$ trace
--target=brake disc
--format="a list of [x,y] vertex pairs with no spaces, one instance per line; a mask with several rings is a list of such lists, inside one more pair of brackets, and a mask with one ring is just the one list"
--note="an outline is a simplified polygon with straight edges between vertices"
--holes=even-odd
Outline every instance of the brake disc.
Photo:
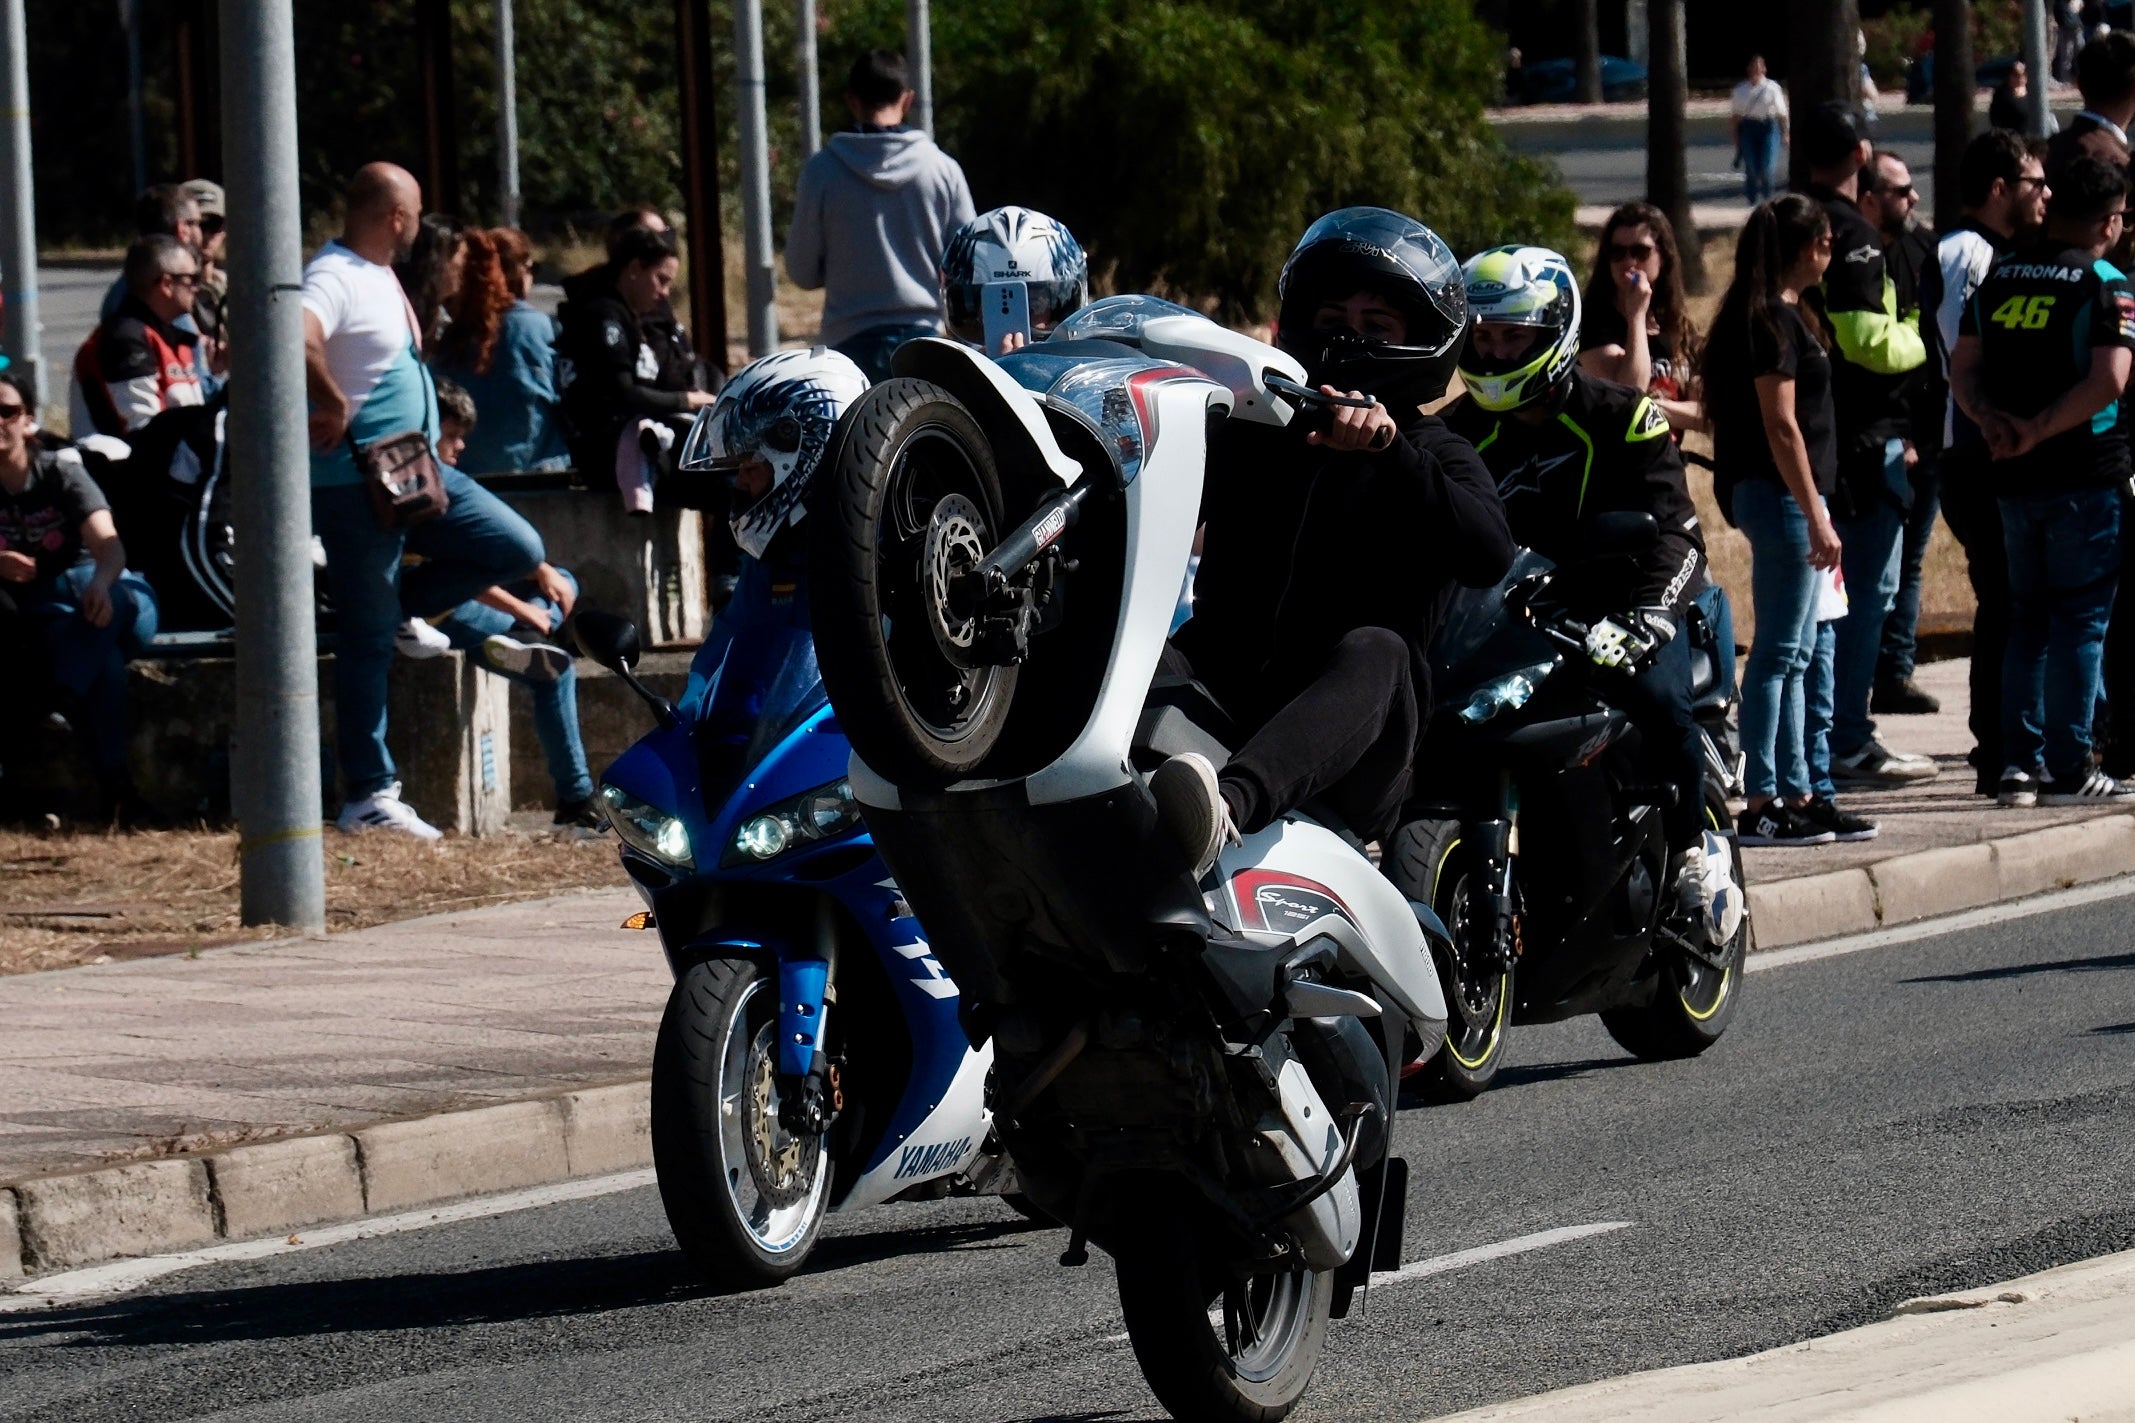
[[978,629],[976,606],[957,608],[950,594],[953,582],[977,566],[985,555],[984,540],[985,517],[975,504],[961,494],[948,494],[936,504],[927,529],[921,564],[922,591],[932,634],[943,656],[956,666],[970,668]]
[[819,1143],[790,1133],[779,1122],[779,1095],[772,1049],[772,1031],[767,1025],[750,1048],[743,1093],[745,1159],[755,1187],[774,1209],[793,1205],[805,1197],[811,1185]]

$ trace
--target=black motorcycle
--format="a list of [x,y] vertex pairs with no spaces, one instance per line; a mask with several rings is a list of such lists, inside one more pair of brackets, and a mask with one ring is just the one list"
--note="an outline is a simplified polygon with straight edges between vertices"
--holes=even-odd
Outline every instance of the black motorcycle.
[[[1547,559],[1524,550],[1497,589],[1463,593],[1433,650],[1434,682],[1443,692],[1419,759],[1412,815],[1386,848],[1383,870],[1411,899],[1434,909],[1450,930],[1450,943],[1436,946],[1450,1014],[1444,1047],[1417,1071],[1411,1085],[1432,1101],[1465,1101],[1486,1089],[1501,1066],[1508,1027],[1598,1013],[1613,1039],[1638,1058],[1656,1060],[1692,1057],[1717,1042],[1735,1013],[1751,931],[1746,904],[1732,939],[1716,948],[1673,891],[1661,814],[1678,793],[1641,768],[1636,730],[1610,697],[1618,673],[1596,669],[1582,653],[1587,629],[1567,612],[1559,575]],[[1730,852],[1734,893],[1746,893],[1727,796],[1740,779],[1730,694],[1716,621],[1694,607],[1689,617],[1696,711],[1707,745],[1704,816]],[[1651,543],[1656,529],[1651,516],[1631,513],[1597,520],[1596,554],[1630,554]]]

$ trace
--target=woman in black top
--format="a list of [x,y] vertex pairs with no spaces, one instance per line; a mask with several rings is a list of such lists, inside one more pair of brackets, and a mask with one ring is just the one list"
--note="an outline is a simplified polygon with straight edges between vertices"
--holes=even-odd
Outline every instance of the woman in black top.
[[1828,337],[1799,294],[1819,281],[1831,258],[1831,230],[1820,204],[1800,195],[1785,195],[1754,210],[1738,244],[1734,276],[1710,333],[1703,366],[1706,407],[1715,435],[1715,495],[1751,543],[1755,636],[1743,679],[1741,721],[1748,804],[1740,825],[1743,844],[1815,844],[1874,831],[1812,793],[1807,675],[1816,652],[1822,571],[1838,566],[1841,548],[1824,503],[1837,475]]
[[1688,314],[1676,237],[1666,215],[1649,203],[1632,202],[1615,209],[1603,227],[1583,303],[1580,365],[1591,374],[1645,392],[1668,418],[1678,437],[1686,430],[1706,428],[1693,373],[1697,364],[1698,339]]

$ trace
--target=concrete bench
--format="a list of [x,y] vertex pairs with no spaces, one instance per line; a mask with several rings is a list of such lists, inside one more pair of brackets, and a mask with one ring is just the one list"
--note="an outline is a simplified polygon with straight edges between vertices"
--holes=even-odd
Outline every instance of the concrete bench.
[[696,647],[710,624],[704,516],[696,510],[660,510],[643,516],[625,513],[614,493],[570,487],[568,474],[485,475],[480,482],[528,520],[542,537],[550,563],[572,570],[586,601],[634,620],[647,647]]
[[[406,799],[426,820],[450,834],[487,835],[504,830],[512,807],[513,748],[508,683],[453,652],[425,661],[395,658],[388,679],[388,745],[399,767]],[[230,769],[236,732],[235,662],[226,644],[200,635],[179,635],[200,641],[200,648],[158,638],[159,646],[129,665],[130,763],[141,796],[151,808],[175,818],[226,822],[230,816]],[[77,736],[27,768],[37,804],[72,817],[89,817],[96,807],[93,769]],[[318,688],[321,730],[322,818],[337,813],[332,658],[320,657]],[[527,747],[538,766],[539,753],[529,734]]]

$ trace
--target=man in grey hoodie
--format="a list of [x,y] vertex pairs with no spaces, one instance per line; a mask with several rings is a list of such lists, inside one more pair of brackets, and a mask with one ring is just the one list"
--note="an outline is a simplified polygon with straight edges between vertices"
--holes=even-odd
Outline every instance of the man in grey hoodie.
[[845,99],[855,127],[835,135],[804,165],[799,180],[794,219],[787,236],[786,263],[790,277],[801,289],[826,289],[821,341],[853,359],[874,382],[888,378],[891,353],[907,340],[941,332],[940,268],[949,235],[975,215],[964,171],[924,133],[904,126],[913,97],[903,56],[879,49],[860,56],[850,71]]

